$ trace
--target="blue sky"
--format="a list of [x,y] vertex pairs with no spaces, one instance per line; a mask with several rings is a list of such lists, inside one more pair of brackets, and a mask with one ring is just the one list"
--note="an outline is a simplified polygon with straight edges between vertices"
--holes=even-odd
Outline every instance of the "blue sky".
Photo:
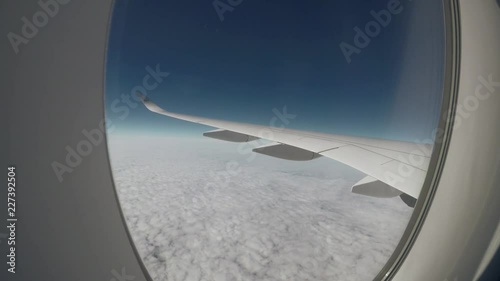
[[[131,89],[141,84],[146,73],[145,67],[160,65],[160,70],[171,73],[158,87],[146,93],[152,100],[169,111],[234,121],[267,125],[274,115],[272,110],[287,107],[287,111],[298,116],[288,124],[288,128],[393,139],[411,140],[427,138],[436,124],[440,108],[443,56],[443,38],[440,1],[429,1],[423,9],[413,2],[401,0],[401,13],[392,16],[391,21],[360,53],[352,56],[352,62],[348,64],[338,45],[343,41],[353,45],[354,27],[364,28],[373,18],[369,11],[385,10],[389,1],[356,0],[352,1],[271,1],[256,1],[244,0],[230,12],[226,12],[222,22],[210,1],[118,1],[115,5],[108,48],[106,86],[107,117],[112,121],[116,131],[130,134],[199,135],[210,128],[172,119],[149,112],[142,105],[130,109],[126,118],[111,109],[112,103],[120,99],[121,94],[130,95]],[[422,10],[430,12],[422,15]]]

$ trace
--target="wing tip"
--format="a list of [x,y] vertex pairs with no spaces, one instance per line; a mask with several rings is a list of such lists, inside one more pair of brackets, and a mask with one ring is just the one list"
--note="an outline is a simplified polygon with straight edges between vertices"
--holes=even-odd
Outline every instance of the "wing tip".
[[166,112],[162,108],[157,105],[152,101],[148,98],[148,96],[138,91],[135,94],[142,102],[147,109],[153,112],[157,113]]
[[138,91],[135,94],[143,103],[150,102],[150,99],[144,94]]

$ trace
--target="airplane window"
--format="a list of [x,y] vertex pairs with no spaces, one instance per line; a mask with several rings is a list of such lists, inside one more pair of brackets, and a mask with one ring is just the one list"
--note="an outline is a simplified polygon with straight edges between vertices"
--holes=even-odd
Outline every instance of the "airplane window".
[[271,1],[216,0],[212,1],[116,1],[110,28],[106,70],[106,108],[108,143],[115,185],[126,222],[139,254],[153,280],[373,280],[391,257],[408,224],[425,179],[441,112],[444,63],[444,37],[443,10],[439,1],[380,0],[374,1]]

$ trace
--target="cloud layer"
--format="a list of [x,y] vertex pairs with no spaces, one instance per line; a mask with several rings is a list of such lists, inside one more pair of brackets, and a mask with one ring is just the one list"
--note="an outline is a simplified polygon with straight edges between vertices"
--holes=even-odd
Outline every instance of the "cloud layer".
[[[398,199],[378,199],[352,194],[349,187],[362,178],[362,174],[332,160],[322,158],[307,162],[293,162],[258,155],[254,158],[238,153],[238,145],[207,139],[192,139],[152,137],[127,137],[111,136],[109,143],[114,178],[127,223],[139,252],[154,280],[227,280],[372,280],[385,264],[398,242],[413,211]],[[237,168],[228,171],[228,163]]]

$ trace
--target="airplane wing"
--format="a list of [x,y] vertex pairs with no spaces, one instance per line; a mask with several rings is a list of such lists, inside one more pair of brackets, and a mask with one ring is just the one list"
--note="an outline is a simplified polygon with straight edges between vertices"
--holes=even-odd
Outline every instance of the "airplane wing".
[[310,160],[323,156],[343,163],[368,175],[353,186],[351,192],[374,197],[387,198],[399,196],[409,206],[413,208],[418,197],[425,178],[430,159],[423,151],[432,151],[432,148],[421,149],[423,144],[370,138],[328,134],[288,129],[276,127],[226,121],[175,113],[164,110],[141,93],[136,93],[148,110],[153,112],[174,118],[217,128],[202,135],[217,139],[234,142],[247,142],[262,139],[272,141],[272,143],[257,147],[252,151],[270,156],[289,160],[304,161]]

